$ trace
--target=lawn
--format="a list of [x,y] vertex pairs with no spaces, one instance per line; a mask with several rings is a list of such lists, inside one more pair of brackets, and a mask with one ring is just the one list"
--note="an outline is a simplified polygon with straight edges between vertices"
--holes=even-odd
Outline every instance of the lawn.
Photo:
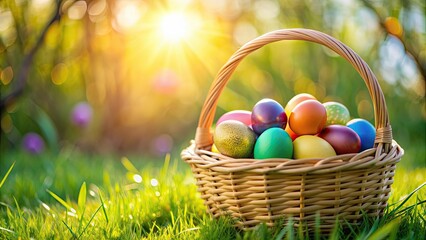
[[[0,190],[0,239],[162,239],[314,239],[325,238],[318,230],[309,236],[292,228],[290,218],[282,226],[270,229],[261,225],[255,231],[244,232],[232,227],[232,220],[225,218],[214,220],[207,214],[195,186],[189,167],[182,161],[177,153],[169,155],[163,159],[149,160],[136,156],[112,156],[86,155],[72,149],[66,149],[58,153],[33,156],[20,152],[9,152],[1,157],[0,168],[0,180],[3,179]],[[403,164],[399,164],[397,169],[390,199],[390,206],[385,216],[380,219],[366,219],[360,227],[343,230],[339,227],[328,237],[332,239],[426,239],[426,223],[425,188],[418,188],[425,185],[426,168],[410,169]]]

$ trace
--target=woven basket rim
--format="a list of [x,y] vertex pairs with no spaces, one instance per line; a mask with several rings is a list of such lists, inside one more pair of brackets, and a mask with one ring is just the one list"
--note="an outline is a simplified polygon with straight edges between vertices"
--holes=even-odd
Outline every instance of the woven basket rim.
[[208,150],[197,149],[194,141],[191,141],[191,145],[182,151],[181,156],[183,160],[189,164],[196,164],[198,168],[209,169],[216,172],[227,173],[232,173],[243,172],[261,174],[277,173],[294,174],[322,174],[334,172],[360,169],[367,169],[373,167],[377,167],[389,164],[394,164],[400,161],[401,157],[404,155],[404,151],[396,141],[393,141],[391,150],[388,152],[381,151],[381,146],[377,148],[371,148],[359,153],[344,154],[326,158],[296,159],[275,158],[267,159],[263,159],[243,158],[235,159],[219,153],[215,153]]

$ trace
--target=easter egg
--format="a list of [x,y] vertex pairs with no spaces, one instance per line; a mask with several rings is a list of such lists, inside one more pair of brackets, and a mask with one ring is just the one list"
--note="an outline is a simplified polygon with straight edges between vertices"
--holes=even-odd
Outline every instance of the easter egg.
[[283,107],[276,101],[272,99],[265,98],[256,103],[253,108],[251,117],[252,127],[255,132],[259,135],[267,129],[274,127],[285,128],[287,121],[287,115],[286,115]]
[[218,125],[222,122],[228,120],[236,120],[241,122],[248,126],[251,126],[251,113],[250,111],[242,110],[233,110],[222,115],[218,120],[216,124],[217,125]]
[[305,100],[297,105],[292,111],[290,115],[289,124],[292,131],[298,135],[312,135],[316,134],[322,130],[326,123],[327,119],[326,109],[319,101],[315,100]]
[[216,153],[220,153],[220,152],[217,148],[215,144],[213,144],[211,148],[211,152]]
[[319,137],[311,135],[304,135],[300,136],[293,141],[294,153],[294,159],[311,158],[324,158],[334,156],[336,156],[336,153],[332,146],[326,141]]
[[290,127],[289,126],[288,124],[285,129],[285,130],[289,135],[293,141],[298,137],[298,135],[292,131]]
[[327,102],[323,104],[326,109],[327,115],[327,120],[326,125],[331,125],[335,124],[344,125],[350,120],[350,114],[348,109],[343,104],[336,102]]
[[251,128],[240,122],[235,120],[226,120],[216,126],[214,133],[214,143],[220,153],[235,158],[243,158],[250,157],[252,154],[255,142],[256,142],[256,135]]
[[357,118],[358,119],[353,119],[349,121],[346,125],[357,133],[360,138],[361,142],[361,147],[360,151],[362,151],[373,147],[376,135],[376,130],[374,126],[369,122],[365,119]]
[[287,117],[289,117],[291,112],[294,108],[297,105],[302,102],[306,100],[316,100],[316,98],[310,94],[306,93],[301,93],[294,96],[294,97],[290,99],[288,103],[287,103],[285,107],[285,111],[287,115]]
[[273,127],[275,128],[270,128],[264,131],[258,138],[255,145],[254,150],[254,159],[280,158],[292,158],[293,154],[293,147],[292,140],[287,132],[281,128]]
[[355,131],[346,126],[338,125],[329,125],[322,130],[318,135],[320,137],[326,140],[333,147],[337,154],[356,153],[360,151],[361,145],[361,141],[359,137]]

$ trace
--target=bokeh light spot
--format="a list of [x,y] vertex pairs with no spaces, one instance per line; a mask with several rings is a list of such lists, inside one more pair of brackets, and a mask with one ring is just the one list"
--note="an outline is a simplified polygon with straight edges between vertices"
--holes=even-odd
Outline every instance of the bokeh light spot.
[[68,17],[73,20],[78,20],[83,18],[86,12],[87,8],[87,3],[84,1],[76,1],[68,10]]
[[9,66],[5,68],[1,71],[0,78],[1,82],[5,85],[8,85],[11,81],[13,78],[14,74],[13,70],[11,66]]
[[13,128],[13,123],[11,118],[9,114],[6,114],[2,117],[1,122],[1,129],[6,133],[10,133]]
[[53,68],[51,74],[51,78],[52,82],[56,85],[60,85],[64,83],[67,79],[68,75],[68,66],[63,63],[59,63]]
[[33,154],[37,154],[41,153],[44,149],[44,141],[41,137],[41,136],[36,133],[32,132],[28,133],[24,136],[22,142],[23,144],[23,148],[28,152]]
[[160,135],[155,138],[154,139],[151,146],[153,153],[159,156],[170,152],[173,146],[173,140],[171,136],[167,134],[164,134]]
[[159,186],[158,185],[159,183],[157,179],[153,178],[153,180],[152,178],[150,182],[153,187]]
[[130,28],[134,26],[139,20],[141,16],[141,14],[140,10],[137,5],[131,2],[122,2],[122,4],[119,4],[117,8],[116,17],[117,25],[118,23],[119,30],[121,29],[125,30]]
[[7,29],[13,25],[13,16],[11,11],[2,11],[4,12],[0,12],[0,32],[7,30]]
[[141,183],[142,181],[142,177],[138,174],[134,174],[133,176],[133,180],[137,183]]
[[401,37],[403,33],[403,29],[402,26],[397,18],[393,17],[387,17],[385,20],[384,24],[386,28],[389,33],[398,37]]

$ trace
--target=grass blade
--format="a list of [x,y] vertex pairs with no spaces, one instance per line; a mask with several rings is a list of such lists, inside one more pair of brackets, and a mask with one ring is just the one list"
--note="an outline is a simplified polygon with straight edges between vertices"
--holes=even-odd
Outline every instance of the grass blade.
[[134,173],[138,173],[139,171],[137,169],[131,162],[127,157],[122,157],[121,161],[124,167],[130,172]]
[[380,228],[372,234],[366,239],[371,240],[377,240],[386,239],[393,231],[397,231],[399,223],[399,220],[397,219],[390,222],[384,226]]
[[8,170],[5,175],[2,179],[2,181],[0,183],[0,188],[1,188],[8,177],[13,168],[15,164],[15,161]]
[[99,195],[101,203],[102,208],[107,224],[109,223],[109,219],[106,211],[106,207],[105,209],[103,198],[101,192],[99,192]]
[[420,185],[420,186],[415,189],[409,194],[408,195],[396,208],[392,209],[392,212],[391,210],[390,215],[392,215],[397,212],[398,212],[398,211],[412,196],[423,187],[426,185],[426,182],[425,182]]
[[86,182],[83,182],[83,183],[80,189],[78,197],[78,206],[79,214],[80,212],[83,216],[82,211],[83,213],[86,205],[86,197],[87,193],[86,186]]
[[0,230],[8,232],[14,234],[15,232],[11,230],[1,227],[0,226]]
[[72,229],[68,226],[64,220],[62,220],[63,223],[67,228],[73,236],[74,239],[77,239],[77,236]]
[[49,190],[45,190],[54,198],[62,205],[68,210],[70,210],[70,211],[75,213],[76,212],[75,209],[74,209],[65,201],[57,195]]
[[78,237],[78,239],[84,234],[91,222],[94,218],[95,216],[101,208],[102,206],[103,205],[99,206],[96,210],[92,215],[90,219],[83,230]]

